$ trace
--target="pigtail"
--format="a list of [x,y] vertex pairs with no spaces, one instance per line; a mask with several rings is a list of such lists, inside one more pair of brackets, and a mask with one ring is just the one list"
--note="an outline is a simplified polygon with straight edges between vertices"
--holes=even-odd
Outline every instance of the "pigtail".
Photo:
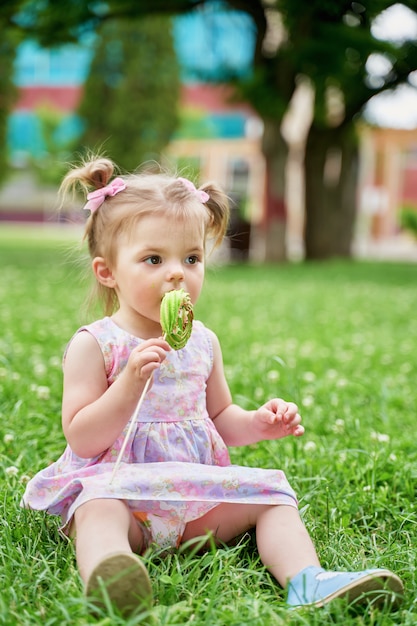
[[65,176],[61,184],[59,191],[62,197],[66,197],[69,193],[73,193],[77,188],[86,194],[92,190],[99,189],[107,185],[113,176],[116,168],[115,164],[110,159],[91,156],[88,160],[82,162],[80,166],[73,167]]
[[199,189],[199,191],[203,191],[208,194],[209,198],[205,203],[210,217],[210,219],[207,230],[207,234],[214,239],[214,247],[218,247],[222,242],[226,234],[228,226],[230,209],[229,208],[229,199],[222,189],[218,187],[215,183],[204,183]]
[[[90,192],[105,187],[112,179],[117,168],[111,160],[103,157],[97,157],[91,154],[80,164],[70,169],[62,181],[59,192],[62,202],[70,195],[73,200],[78,190],[85,197]],[[102,239],[103,229],[102,219],[97,220],[98,212],[92,212],[86,221],[83,239],[87,241],[89,251],[91,258],[103,255],[103,243]],[[88,299],[88,309],[96,299],[102,301],[105,314],[109,315],[117,308],[117,298],[114,290],[95,282],[94,286]]]

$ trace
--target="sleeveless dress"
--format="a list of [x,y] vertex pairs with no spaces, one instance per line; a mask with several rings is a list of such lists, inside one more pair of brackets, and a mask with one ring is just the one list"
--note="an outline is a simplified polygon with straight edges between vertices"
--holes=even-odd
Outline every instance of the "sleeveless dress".
[[[177,351],[171,350],[159,369],[154,374],[154,381],[144,400],[118,470],[110,483],[113,467],[123,443],[129,423],[111,447],[98,456],[86,459],[77,456],[68,444],[63,454],[56,462],[39,472],[28,482],[22,504],[27,508],[42,510],[61,517],[63,533],[67,533],[75,510],[85,502],[99,498],[119,499],[126,502],[143,530],[146,546],[153,542],[164,548],[179,546],[186,523],[200,517],[220,503],[276,504],[297,506],[296,496],[282,471],[245,467],[232,465],[227,448],[206,410],[206,384],[214,361],[210,334],[202,323],[194,320],[191,337],[184,348]],[[143,341],[121,329],[108,316],[76,331],[90,333],[96,340],[102,352],[109,386],[115,381],[126,365],[131,350]]]

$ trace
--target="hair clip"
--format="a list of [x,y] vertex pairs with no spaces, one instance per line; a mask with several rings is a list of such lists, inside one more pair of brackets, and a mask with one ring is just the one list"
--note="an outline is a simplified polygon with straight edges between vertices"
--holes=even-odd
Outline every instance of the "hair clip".
[[206,203],[209,199],[210,198],[209,194],[202,190],[197,190],[195,186],[189,179],[179,177],[177,180],[183,183],[185,187],[191,191],[197,196],[201,203]]
[[87,199],[88,201],[83,208],[86,210],[90,210],[92,215],[101,205],[108,196],[114,196],[125,189],[126,189],[126,183],[122,178],[118,177],[113,180],[106,186],[98,189],[94,191],[87,194]]

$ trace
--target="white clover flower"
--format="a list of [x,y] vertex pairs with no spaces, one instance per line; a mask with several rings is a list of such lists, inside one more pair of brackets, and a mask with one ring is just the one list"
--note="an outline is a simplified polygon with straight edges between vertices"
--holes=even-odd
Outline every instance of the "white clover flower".
[[235,371],[235,367],[229,366],[230,365],[225,365],[224,369],[227,380],[232,379],[234,376]]
[[410,362],[405,362],[401,364],[400,368],[399,368],[402,373],[407,374],[411,372],[413,368]]
[[313,353],[314,353],[316,348],[314,344],[310,341],[306,341],[305,343],[300,346],[300,353],[304,356],[308,356]]
[[50,388],[46,386],[37,386],[36,390],[36,394],[39,399],[44,400],[48,400],[50,397]]
[[303,374],[303,380],[307,382],[314,382],[316,378],[316,374],[315,376],[314,372],[308,371]]
[[6,476],[17,476],[19,472],[18,468],[15,466],[10,466],[5,469]]
[[372,440],[377,441],[381,443],[388,443],[390,440],[390,436],[387,434],[379,433],[375,431],[372,431],[370,435]]
[[3,440],[6,445],[11,443],[14,439],[14,435],[10,433],[8,433],[4,435]]
[[339,397],[335,394],[331,394],[330,399],[330,404],[334,407],[338,406],[339,404]]
[[249,348],[250,354],[252,356],[256,358],[257,356],[262,355],[264,347],[263,344],[262,344],[255,342],[256,343],[252,343]]
[[279,372],[275,370],[271,370],[267,372],[267,380],[270,382],[275,382],[279,380],[280,376]]
[[345,428],[345,424],[344,420],[339,418],[340,419],[336,419],[332,427],[333,432],[337,433],[341,433],[344,432]]
[[35,364],[33,369],[36,376],[41,376],[45,374],[47,370],[47,369],[44,363],[39,362]]
[[54,356],[49,359],[49,364],[53,367],[55,367],[60,368],[62,364],[62,360],[61,358],[57,356]]
[[326,375],[329,379],[333,379],[337,378],[338,374],[337,370],[333,369],[329,369],[328,371],[327,369]]
[[389,456],[389,460],[393,462],[396,462],[397,461],[397,457],[395,453],[391,453]]
[[260,400],[263,398],[265,393],[263,388],[259,387],[257,387],[254,392],[254,396],[256,400]]
[[344,451],[339,454],[339,459],[341,463],[345,463],[347,459],[347,455]]
[[307,441],[304,446],[304,451],[306,452],[315,451],[317,448],[317,444],[313,441]]
[[345,379],[342,378],[337,381],[337,386],[340,387],[346,387],[348,383],[349,382]]
[[363,352],[365,355],[372,356],[375,352],[375,346],[372,344],[367,344],[363,345]]
[[301,403],[304,407],[309,407],[313,405],[314,405],[314,398],[311,396],[306,395],[302,400]]
[[363,487],[363,491],[366,492],[370,492],[371,490],[371,486],[369,485],[367,485]]

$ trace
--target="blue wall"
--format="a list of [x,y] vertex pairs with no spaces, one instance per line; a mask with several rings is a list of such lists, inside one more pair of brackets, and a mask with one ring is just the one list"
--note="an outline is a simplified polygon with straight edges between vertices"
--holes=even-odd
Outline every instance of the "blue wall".
[[[222,10],[219,3],[215,2],[187,15],[175,18],[173,28],[175,47],[182,70],[182,78],[184,82],[193,82],[209,78],[218,79],[225,70],[240,74],[250,72],[254,35],[252,22],[246,14]],[[33,41],[24,42],[19,48],[15,65],[15,84],[20,87],[41,86],[63,87],[79,85],[83,83],[88,73],[95,38],[91,36],[78,45],[73,44],[45,50]],[[9,117],[8,132],[8,145],[14,160],[25,154],[37,156],[44,150],[39,123],[35,112],[16,111]],[[209,125],[215,137],[239,137],[244,135],[245,117],[241,114],[210,114]],[[75,137],[80,131],[80,122],[74,114],[64,118],[58,130],[57,141],[63,141]]]
[[58,48],[50,49],[42,48],[33,41],[27,41],[21,44],[19,48],[15,65],[15,82],[19,87],[38,86],[63,86],[78,85],[83,83],[88,73],[90,60],[92,55],[92,40],[81,45],[66,45]]

